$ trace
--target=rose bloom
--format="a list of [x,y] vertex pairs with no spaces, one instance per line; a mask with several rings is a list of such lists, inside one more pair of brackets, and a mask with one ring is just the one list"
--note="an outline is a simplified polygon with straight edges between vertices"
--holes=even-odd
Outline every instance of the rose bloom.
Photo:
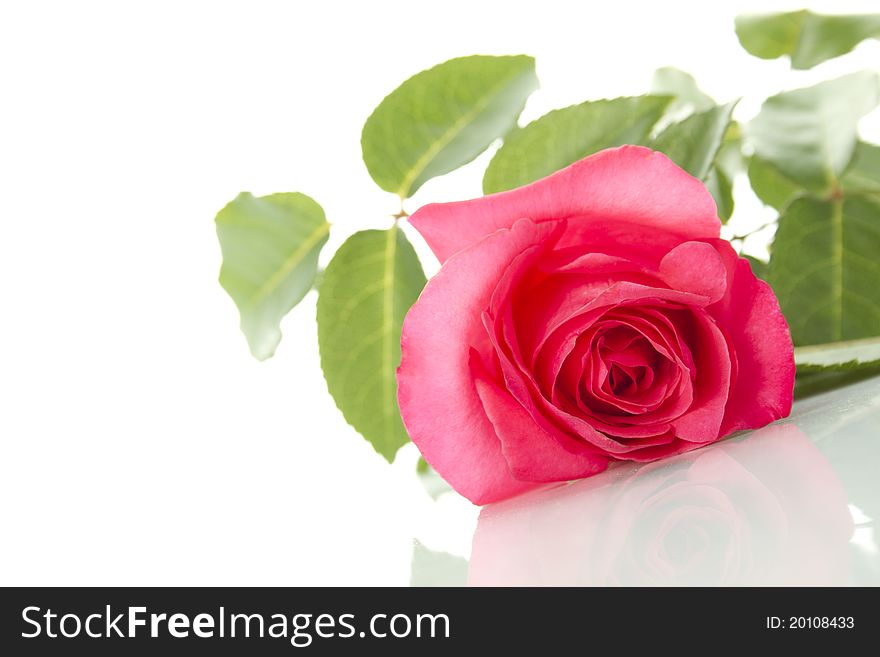
[[478,505],[499,500],[548,482],[576,479],[600,473],[613,461],[648,461],[698,448],[739,430],[761,427],[790,413],[795,368],[790,333],[769,285],[755,278],[749,265],[722,238],[714,201],[704,185],[659,153],[641,147],[626,146],[597,153],[529,186],[469,201],[424,206],[409,219],[443,264],[404,320],[397,396],[405,426],[428,463],[460,493]]

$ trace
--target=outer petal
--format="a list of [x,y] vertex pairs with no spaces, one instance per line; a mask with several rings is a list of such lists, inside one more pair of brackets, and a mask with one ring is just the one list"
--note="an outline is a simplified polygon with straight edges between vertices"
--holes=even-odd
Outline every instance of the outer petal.
[[409,220],[424,237],[442,263],[453,254],[501,228],[510,228],[519,218],[528,218],[535,222],[577,217],[577,222],[625,223],[661,229],[680,236],[683,240],[719,237],[720,226],[714,202],[703,183],[689,175],[661,153],[639,146],[623,146],[597,153],[532,184],[513,190],[468,201],[423,206]]
[[557,223],[536,224],[523,219],[508,230],[500,230],[451,258],[428,284],[405,318],[402,333],[402,361],[397,373],[399,404],[405,427],[425,458],[456,490],[476,504],[482,504],[514,495],[535,485],[514,478],[502,453],[500,442],[477,393],[469,365],[471,348],[484,348],[488,342],[480,315],[488,305],[492,291],[506,269],[521,251],[552,237],[560,229]]
[[513,473],[521,480],[539,482],[565,481],[590,476],[606,469],[609,459],[600,455],[586,443],[569,438],[563,446],[559,439],[538,426],[526,410],[506,391],[493,382],[478,377],[476,383],[478,392],[488,416],[494,425],[502,446],[502,451]]
[[720,255],[711,244],[691,241],[681,244],[667,253],[663,258],[660,265],[660,274],[664,281],[673,289],[706,296],[714,302],[722,298],[728,286],[727,271]]
[[756,279],[747,260],[737,257],[729,243],[718,239],[715,243],[728,268],[728,278],[733,281],[725,298],[707,309],[728,335],[736,358],[737,376],[731,388],[720,433],[723,436],[738,430],[758,428],[788,415],[791,411],[795,371],[792,342],[787,324],[772,289],[763,281]]

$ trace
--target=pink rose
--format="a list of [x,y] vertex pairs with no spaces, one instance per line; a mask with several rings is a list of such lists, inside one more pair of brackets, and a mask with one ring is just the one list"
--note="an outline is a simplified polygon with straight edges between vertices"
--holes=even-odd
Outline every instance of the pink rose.
[[845,586],[849,575],[850,541],[854,529],[845,490],[827,459],[795,425],[770,426],[745,438],[625,472],[608,473],[576,484],[543,490],[482,509],[474,538],[468,578],[470,586],[716,585]]
[[772,291],[719,235],[720,225],[713,200],[704,185],[659,153],[641,147],[626,146],[597,153],[529,186],[469,201],[424,206],[409,219],[443,263],[405,319],[398,382],[400,411],[410,435],[426,459],[457,491],[478,505],[502,499],[547,482],[569,480],[595,475],[616,460],[648,461],[698,448],[738,430],[761,427],[790,413],[794,375],[791,336]]

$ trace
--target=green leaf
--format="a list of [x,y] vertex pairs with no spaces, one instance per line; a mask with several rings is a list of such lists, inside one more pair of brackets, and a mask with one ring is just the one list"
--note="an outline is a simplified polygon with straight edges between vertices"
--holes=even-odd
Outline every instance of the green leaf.
[[[761,201],[781,211],[792,198],[806,191],[801,186],[786,176],[770,163],[753,156],[749,161],[748,172],[752,189]],[[858,142],[851,162],[840,180],[840,187],[845,194],[872,195],[880,195],[880,146],[863,142]]]
[[799,347],[795,349],[795,363],[799,368],[820,367],[839,367],[848,369],[880,362],[880,336],[865,339],[845,341]]
[[667,107],[663,119],[658,123],[658,127],[664,128],[670,123],[682,120],[694,113],[708,110],[715,106],[715,101],[701,90],[692,75],[674,67],[663,67],[656,70],[653,75],[650,87],[650,94],[661,96],[670,96],[674,99]]
[[682,121],[669,126],[651,143],[652,147],[664,153],[677,164],[699,179],[705,180],[709,174],[727,131],[736,102],[732,102],[725,105],[716,106],[692,115]]
[[399,228],[395,226],[388,230],[369,230],[356,233],[341,246],[325,270],[317,306],[318,336],[322,368],[331,394],[347,421],[365,437],[381,455],[391,462],[400,446],[409,441],[398,410],[395,372],[400,360],[401,328],[404,316],[425,285],[425,277],[415,251]]
[[749,262],[753,273],[757,278],[764,280],[768,279],[769,269],[769,263],[748,254],[742,254],[742,257],[746,258]]
[[475,56],[453,59],[411,77],[385,98],[366,121],[361,139],[364,162],[374,181],[383,189],[405,198],[413,194],[429,179],[452,171],[474,159],[496,140],[514,127],[528,97],[538,86],[534,58],[522,56]]
[[713,166],[710,170],[705,180],[706,187],[712,195],[715,202],[719,218],[725,223],[729,220],[732,215],[734,208],[734,202],[732,184],[728,177],[721,168],[717,166]]
[[[724,110],[717,105],[714,100],[700,89],[692,75],[672,67],[663,67],[655,71],[651,85],[651,93],[672,96],[673,100],[662,117],[654,127],[655,134],[659,132],[666,144],[653,144],[681,165],[688,159],[682,151],[695,148],[693,142],[698,139],[710,141],[715,137],[716,121],[723,118]],[[732,181],[742,168],[741,137],[739,125],[731,120],[728,113],[727,125],[719,145],[705,144],[713,152],[711,165],[700,178],[704,181],[715,201],[719,217],[725,222],[731,217],[734,208],[733,187]],[[702,115],[699,119],[691,118],[695,115]],[[680,126],[670,130],[674,124]],[[692,164],[690,168],[699,168]]]
[[423,459],[420,459],[417,468],[417,472],[420,481],[426,493],[433,499],[437,500],[440,496],[453,490],[449,484]]
[[780,217],[771,255],[769,278],[791,330],[796,346],[854,339],[880,335],[880,202],[866,197],[852,196],[827,200],[802,195],[791,201]]
[[733,192],[734,182],[738,175],[745,170],[745,160],[742,150],[742,131],[738,122],[731,120],[719,150],[716,155],[713,167],[706,178],[705,182],[716,203],[718,214],[722,221],[726,223],[732,217],[735,206]]
[[880,374],[880,360],[870,364],[821,368],[816,368],[811,366],[807,369],[799,368],[795,381],[794,396],[796,400],[845,386]]
[[787,54],[794,69],[808,69],[820,63],[852,51],[863,39],[880,38],[880,14],[848,15],[823,15],[804,10],[792,12],[738,16],[735,22],[737,35],[742,45],[750,54],[763,59],[774,59]]
[[732,179],[738,174],[746,170],[746,162],[742,150],[742,129],[740,125],[737,121],[731,120],[720,149],[716,157],[716,164],[724,173],[728,179]]
[[880,146],[863,142],[859,142],[856,147],[852,162],[841,179],[841,184],[844,190],[849,193],[858,193],[880,195]]
[[752,156],[749,160],[748,169],[749,180],[753,191],[764,204],[781,211],[792,198],[804,191],[802,187],[783,174],[778,168],[766,161],[756,156]]
[[852,383],[880,373],[880,338],[865,339],[795,348],[795,361],[797,368],[797,377],[795,389],[795,397],[800,398]]
[[849,165],[857,140],[857,125],[860,118],[876,107],[880,98],[880,82],[875,72],[863,71],[821,83],[811,87],[782,93],[767,99],[757,117],[749,124],[748,135],[757,156],[773,165],[784,175],[803,187],[815,190],[826,190],[834,187],[839,177]]
[[311,198],[301,193],[280,193],[262,197],[255,197],[246,192],[240,194],[217,214],[215,221],[223,257],[219,281],[236,304],[241,316],[241,326],[253,355],[261,361],[272,356],[281,338],[280,321],[310,290],[316,275],[318,255],[329,235],[329,227],[322,208]]
[[542,178],[602,149],[627,144],[645,143],[653,126],[663,113],[671,98],[656,96],[639,96],[587,102],[550,112],[508,136],[489,164],[483,179],[483,191],[488,194],[515,188]]
[[714,166],[730,124],[732,112],[737,102],[732,102],[693,114],[682,121],[670,125],[654,139],[651,146],[667,155],[677,164],[694,176],[703,180],[715,200],[719,216],[725,221],[730,218],[733,208],[732,184],[722,170]]
[[414,546],[411,567],[410,587],[461,587],[467,584],[468,562],[463,558],[444,552],[438,552],[427,549],[416,539]]

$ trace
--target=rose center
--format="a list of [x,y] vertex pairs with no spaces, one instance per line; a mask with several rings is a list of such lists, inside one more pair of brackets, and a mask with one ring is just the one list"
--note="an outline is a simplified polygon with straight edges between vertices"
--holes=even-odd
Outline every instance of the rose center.
[[626,367],[616,363],[612,363],[608,373],[608,380],[611,389],[614,394],[620,396],[625,396],[638,390],[639,384],[643,382],[648,375],[649,369],[644,366]]
[[646,391],[653,384],[655,370],[663,359],[645,337],[635,332],[617,328],[611,330],[599,337],[597,355],[601,360],[606,373],[605,380],[599,382],[612,394],[618,397],[630,397]]
[[575,412],[616,422],[623,417],[629,418],[662,411],[670,397],[676,397],[681,379],[679,368],[670,358],[671,352],[653,323],[640,322],[638,316],[608,316],[580,335],[562,364],[557,381],[559,399],[565,399],[579,410]]

